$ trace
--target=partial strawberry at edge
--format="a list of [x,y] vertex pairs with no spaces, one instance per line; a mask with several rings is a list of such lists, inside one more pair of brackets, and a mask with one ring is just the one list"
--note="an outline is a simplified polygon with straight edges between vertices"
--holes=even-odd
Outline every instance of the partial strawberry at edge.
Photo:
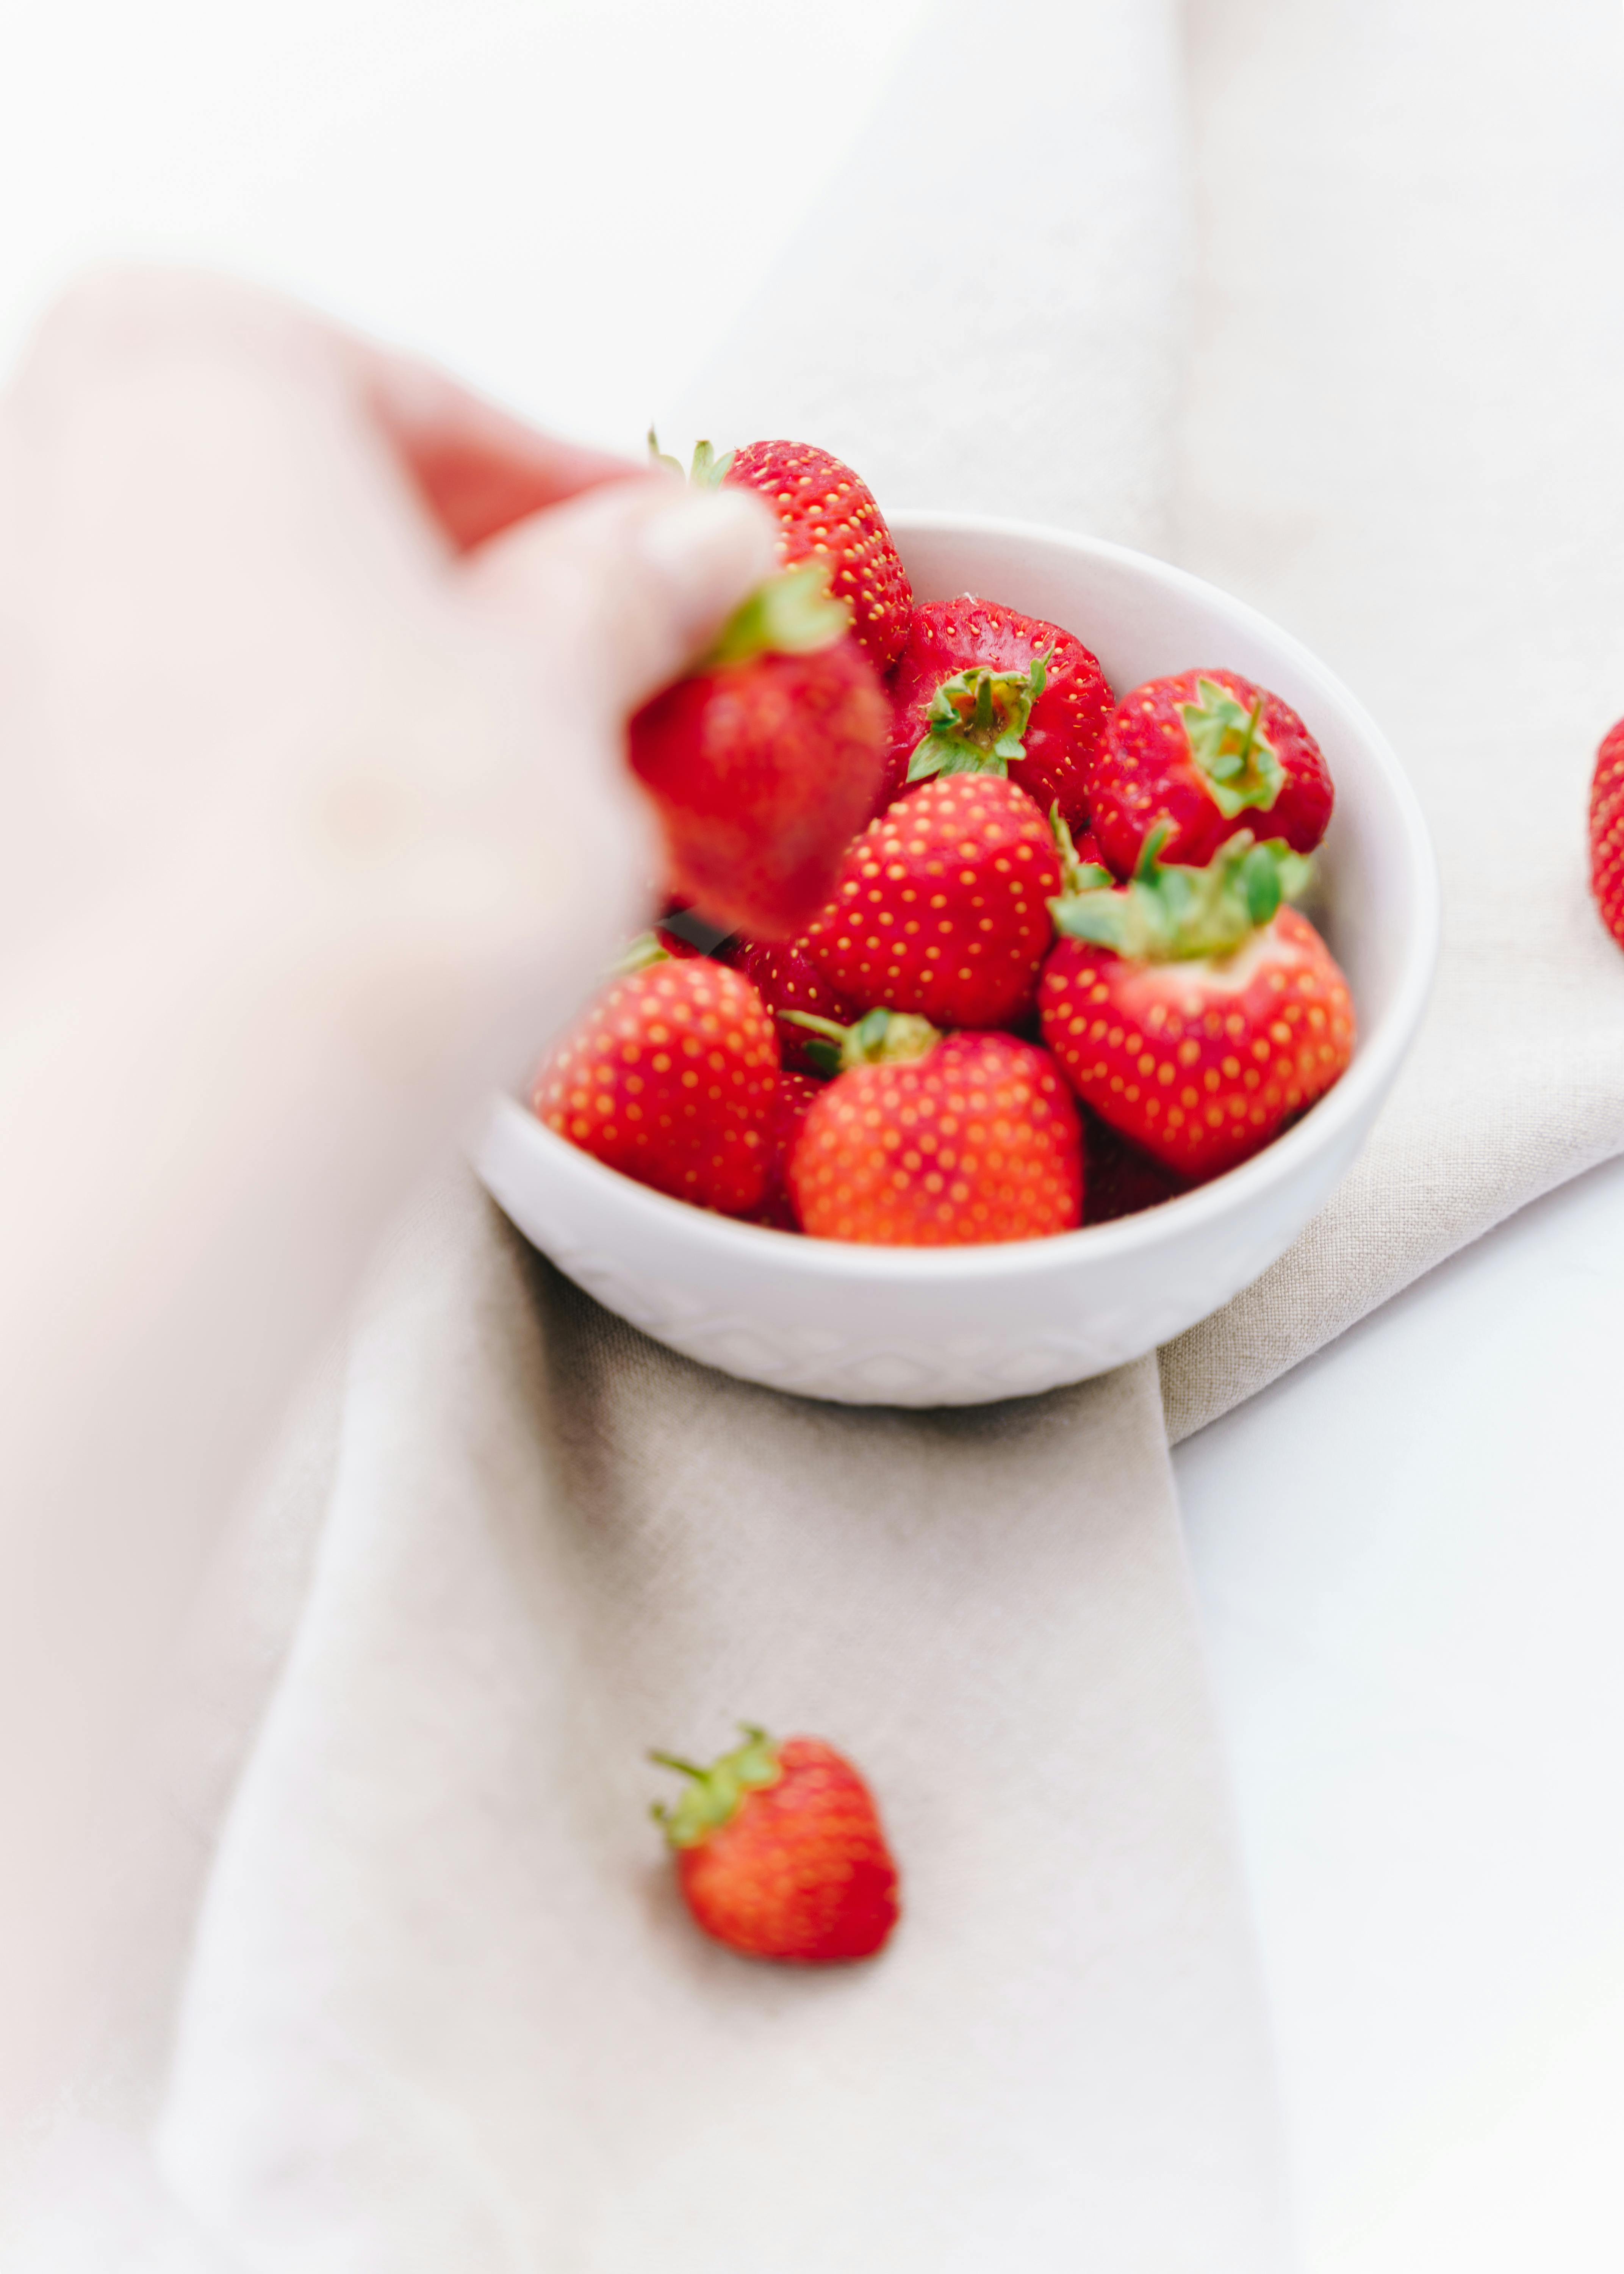
[[879,672],[890,668],[906,636],[913,603],[910,585],[889,530],[869,488],[850,467],[820,448],[784,440],[758,440],[721,460],[726,485],[752,488],[774,508],[782,531],[780,556],[786,567],[816,555],[831,564],[831,592],[850,610],[854,636]]
[[629,723],[631,767],[656,802],[665,840],[667,886],[722,927],[768,940],[790,938],[803,930],[831,891],[845,847],[872,809],[890,719],[885,697],[871,666],[846,629],[846,614],[829,599],[822,570],[808,565],[771,579],[726,626],[710,659],[643,706]]
[[1055,803],[1074,830],[1087,825],[1087,772],[1116,701],[1097,659],[1071,633],[994,602],[967,595],[944,602],[917,604],[891,684],[893,725],[883,794],[888,804],[929,774],[974,770],[1007,775],[1047,814]]
[[780,1071],[767,1132],[769,1163],[766,1186],[761,1201],[748,1213],[748,1221],[766,1228],[799,1235],[801,1228],[790,1195],[787,1181],[788,1161],[808,1112],[823,1091],[823,1082],[809,1074],[785,1069]]
[[809,1033],[779,1015],[790,1012],[808,1013],[845,1025],[859,1016],[864,1005],[841,994],[831,983],[813,956],[805,937],[786,942],[765,943],[741,937],[733,942],[723,958],[751,980],[778,1027],[782,1066],[807,1074],[823,1071],[808,1052]]
[[1622,719],[1605,737],[1598,749],[1592,781],[1590,808],[1590,841],[1592,891],[1605,927],[1620,946],[1624,946],[1624,722]]
[[1086,1226],[1113,1222],[1176,1198],[1187,1188],[1186,1182],[1162,1163],[1134,1146],[1095,1112],[1084,1108],[1085,1206],[1083,1220]]
[[1320,844],[1330,819],[1335,793],[1324,756],[1299,715],[1278,697],[1228,670],[1192,670],[1147,682],[1124,697],[1113,712],[1088,770],[1090,825],[1106,863],[1119,878],[1132,876],[1153,826],[1168,824],[1160,857],[1169,864],[1205,867],[1224,842],[1245,829],[1306,855]]

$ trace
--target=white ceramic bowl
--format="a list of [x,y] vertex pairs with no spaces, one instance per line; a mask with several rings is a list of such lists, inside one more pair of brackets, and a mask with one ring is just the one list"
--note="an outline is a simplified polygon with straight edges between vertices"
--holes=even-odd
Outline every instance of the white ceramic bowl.
[[597,1299],[654,1337],[704,1363],[781,1389],[839,1402],[922,1406],[988,1402],[1085,1379],[1144,1352],[1213,1312],[1275,1260],[1328,1196],[1357,1156],[1416,1031],[1435,963],[1439,919],[1436,871],[1424,818],[1402,770],[1378,727],[1340,682],[1302,645],[1245,605],[1162,562],[1102,542],[990,518],[910,512],[891,521],[916,594],[929,600],[971,591],[1066,627],[1096,652],[1118,693],[1150,678],[1202,665],[1229,667],[1274,689],[1298,709],[1324,749],[1337,789],[1314,908],[1351,986],[1360,1031],[1353,1062],[1339,1083],[1291,1130],[1250,1162],[1188,1194],[1132,1217],[1048,1239],[945,1251],[905,1251],[799,1239],[703,1213],[622,1178],[547,1131],[514,1098],[497,1100],[476,1159],[487,1188],[522,1231]]

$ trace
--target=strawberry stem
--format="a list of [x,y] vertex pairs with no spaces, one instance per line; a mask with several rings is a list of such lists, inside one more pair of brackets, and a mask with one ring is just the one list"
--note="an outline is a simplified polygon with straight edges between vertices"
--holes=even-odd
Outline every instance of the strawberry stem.
[[660,451],[655,427],[650,423],[647,438],[650,461],[655,465],[688,481],[691,486],[699,488],[719,486],[732,466],[735,453],[729,452],[718,456],[709,440],[700,440],[695,445],[691,466],[686,472],[680,461]]
[[1025,757],[1024,739],[1033,708],[1044,692],[1052,645],[1034,655],[1026,672],[996,671],[989,666],[973,666],[942,681],[933,694],[928,713],[927,731],[911,757],[906,779],[911,783],[940,774],[989,773],[1007,777],[1010,764]]
[[653,1750],[648,1757],[657,1764],[674,1769],[690,1780],[671,1810],[656,1803],[651,1811],[665,1829],[668,1841],[678,1849],[696,1846],[733,1818],[751,1791],[776,1783],[782,1773],[776,1743],[760,1727],[741,1724],[746,1742],[704,1768],[677,1756]]
[[611,968],[611,975],[615,977],[632,975],[663,960],[673,960],[652,930],[635,936]]
[[1203,676],[1198,678],[1198,701],[1177,705],[1192,761],[1204,778],[1207,790],[1226,818],[1233,819],[1246,808],[1272,809],[1285,781],[1284,767],[1259,726],[1264,697],[1259,693],[1249,709],[1219,682]]
[[1275,915],[1283,900],[1298,897],[1312,879],[1312,864],[1278,839],[1260,844],[1245,830],[1228,840],[1205,868],[1160,862],[1159,853],[1169,826],[1160,823],[1148,835],[1132,880],[1124,887],[1090,887],[1062,895],[1049,903],[1056,929],[1064,935],[1109,947],[1131,960],[1154,962],[1219,957],[1232,953]]
[[[823,1045],[836,1060],[826,1068],[832,1073],[873,1064],[913,1062],[923,1058],[940,1038],[940,1031],[920,1015],[876,1008],[849,1027],[813,1013],[780,1010],[778,1016],[823,1038]],[[808,1045],[809,1054],[816,1053],[821,1066],[824,1062],[818,1044]]]
[[850,631],[850,613],[830,595],[826,560],[808,559],[772,576],[749,595],[724,626],[711,648],[692,667],[693,674],[736,666],[766,653],[803,654],[832,646]]

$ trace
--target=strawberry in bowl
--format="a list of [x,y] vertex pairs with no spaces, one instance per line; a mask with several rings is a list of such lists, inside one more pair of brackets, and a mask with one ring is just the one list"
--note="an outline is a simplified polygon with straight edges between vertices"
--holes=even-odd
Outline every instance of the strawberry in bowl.
[[1088,772],[1115,701],[1097,659],[1069,631],[1004,606],[966,595],[916,607],[891,681],[893,720],[884,790],[888,804],[919,781],[960,772],[997,774],[1015,781],[1047,815],[1053,807],[1075,829],[1086,826]]
[[1262,1148],[1339,1079],[1351,1058],[1356,1025],[1347,982],[1313,927],[1286,900],[1308,882],[1308,863],[1281,842],[1258,845],[1246,832],[1229,840],[1204,870],[1162,863],[1157,831],[1127,887],[1087,889],[1056,900],[1054,917],[1061,937],[1044,966],[1039,997],[1043,1036],[1080,1098],[1122,1135],[1188,1181],[1221,1174]]
[[[969,516],[889,516],[917,617],[984,593],[1044,633],[1042,644],[982,682],[966,664],[946,704],[987,748],[947,757],[841,847],[823,901],[790,933],[732,919],[744,937],[710,948],[738,977],[756,970],[777,1086],[756,1127],[767,1163],[758,1199],[741,1204],[736,1184],[702,1206],[613,1166],[514,1100],[498,1101],[478,1160],[488,1186],[519,1225],[569,1276],[635,1325],[695,1359],[780,1389],[846,1402],[954,1405],[1023,1395],[1108,1369],[1163,1342],[1226,1301],[1284,1251],[1352,1163],[1417,1028],[1436,950],[1438,896],[1425,826],[1395,757],[1357,703],[1310,653],[1242,604],[1165,565],[1097,541]],[[1162,688],[1202,779],[1182,807],[1178,745],[1162,750],[1148,815],[1116,794],[1104,764],[1118,703],[1082,769],[1085,792],[1042,804],[1020,783],[1057,646],[1058,633],[1097,661],[1101,687]],[[1302,842],[1320,833],[1312,922],[1290,904]],[[1192,817],[1215,835],[1192,854],[1177,832]],[[896,750],[897,681],[891,685],[885,747]]]
[[1162,827],[1162,854],[1169,862],[1202,866],[1226,840],[1246,829],[1264,839],[1281,839],[1297,854],[1311,854],[1322,840],[1333,810],[1334,789],[1322,751],[1296,711],[1281,697],[1229,670],[1192,670],[1149,681],[1124,697],[1109,720],[1089,768],[1087,792],[1090,826],[1103,861],[1121,878],[1134,874],[1151,830]]

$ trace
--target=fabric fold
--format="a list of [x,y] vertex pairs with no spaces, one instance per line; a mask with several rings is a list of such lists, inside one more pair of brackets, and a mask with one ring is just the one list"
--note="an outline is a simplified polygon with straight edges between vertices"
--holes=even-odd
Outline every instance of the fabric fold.
[[[192,1965],[162,2143],[164,2169],[196,2218],[252,2269],[506,2270],[548,2263],[605,2274],[662,2266],[755,2274],[1101,2263],[1249,2270],[1285,2263],[1269,2056],[1150,1366],[1012,1406],[920,1415],[816,1406],[715,1375],[644,1340],[556,1277],[459,1184],[402,1246],[356,1352],[337,1481],[295,1651],[223,1837]],[[719,1749],[740,1718],[830,1736],[872,1775],[906,1875],[904,1926],[877,1964],[814,1977],[748,1965],[703,1943],[685,1918],[646,1807],[662,1782],[643,1748]]]

